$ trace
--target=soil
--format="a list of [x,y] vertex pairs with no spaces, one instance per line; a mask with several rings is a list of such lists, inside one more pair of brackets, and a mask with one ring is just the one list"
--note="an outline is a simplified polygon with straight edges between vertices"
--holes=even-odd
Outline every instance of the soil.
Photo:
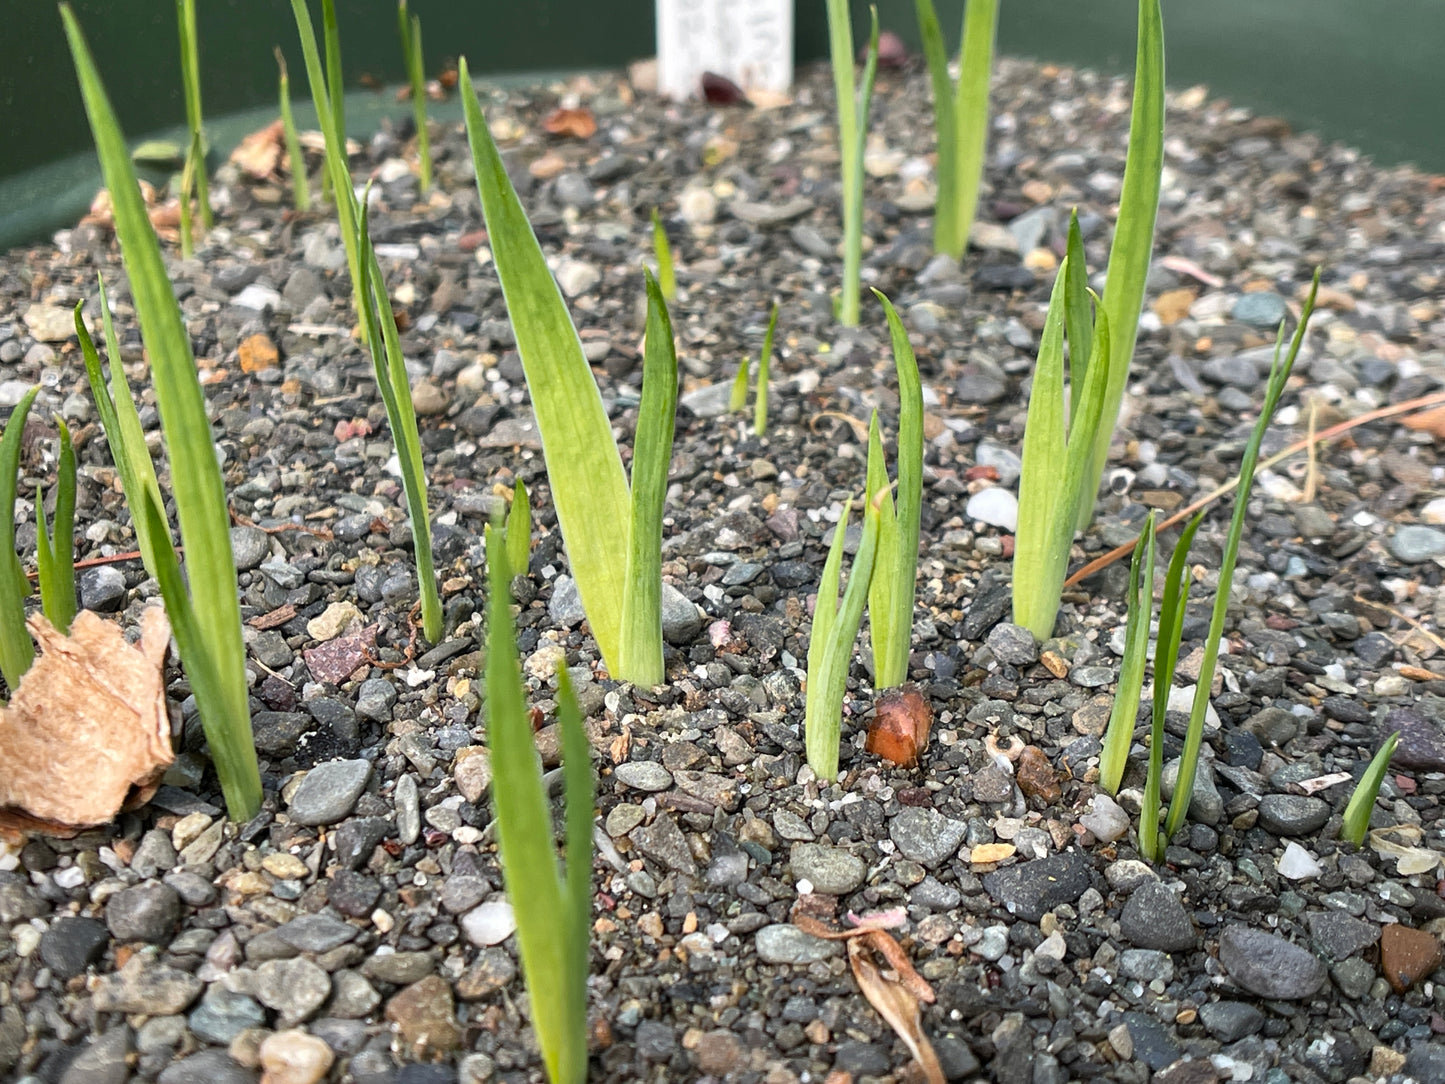
[[[549,721],[555,663],[572,668],[595,747],[599,811],[590,992],[597,1081],[918,1081],[907,1050],[859,993],[841,946],[802,934],[789,920],[904,908],[900,945],[937,994],[921,1017],[951,1081],[1445,1081],[1439,854],[1445,850],[1445,667],[1439,635],[1445,508],[1437,429],[1380,419],[1261,473],[1251,498],[1194,815],[1157,867],[1140,862],[1119,813],[1095,806],[1098,750],[1122,647],[1125,561],[1071,589],[1044,653],[1007,622],[1013,504],[1029,374],[1070,207],[1077,206],[1099,289],[1121,180],[1130,88],[1121,79],[1001,60],[987,178],[974,247],[961,265],[931,256],[932,129],[926,75],[917,67],[880,74],[868,160],[865,280],[893,298],[910,330],[925,383],[927,454],[912,675],[936,716],[920,767],[894,768],[863,749],[872,696],[865,636],[850,678],[839,783],[823,786],[804,765],[801,731],[808,616],[832,524],[863,483],[862,426],[874,408],[891,434],[897,403],[884,320],[870,297],[860,329],[837,327],[837,153],[828,73],[811,70],[781,108],[664,103],[611,76],[492,98],[488,116],[572,310],[624,447],[635,423],[650,210],[660,207],[679,266],[673,314],[685,380],[665,532],[665,578],[671,586],[667,685],[642,690],[608,680],[569,585],[519,361],[488,252],[463,133],[435,133],[437,192],[419,194],[403,126],[373,137],[352,164],[377,182],[373,227],[415,378],[449,631],[441,644],[420,642],[407,620],[416,591],[404,505],[369,360],[355,340],[343,251],[327,211],[291,214],[285,188],[222,169],[212,187],[219,218],[193,259],[170,264],[213,410],[231,502],[266,807],[250,824],[227,823],[183,674],[170,673],[180,755],[152,803],[108,827],[8,852],[0,878],[0,1076],[27,1082],[255,1082],[260,1048],[333,1054],[328,1079],[365,1084],[542,1080],[492,837],[477,657],[483,589],[481,528],[503,489],[522,477],[539,505],[531,568],[519,581],[519,634],[531,699]],[[1133,375],[1096,522],[1080,539],[1075,564],[1130,539],[1149,509],[1175,510],[1232,478],[1261,397],[1276,323],[1293,320],[1314,267],[1324,267],[1320,307],[1265,450],[1445,385],[1445,187],[1193,90],[1171,94],[1159,231]],[[146,428],[158,421],[118,252],[103,226],[83,225],[0,261],[0,404],[39,381],[16,516],[22,554],[34,553],[34,488],[54,471],[53,411],[79,431],[78,558],[115,558],[135,545],[74,342],[51,311],[94,296],[103,270]],[[1400,873],[1398,855],[1336,842],[1341,812],[1373,751],[1396,729],[1403,737],[1371,822],[1425,853],[1426,872]],[[1177,697],[1197,673],[1230,506],[1218,501],[1200,530]],[[724,409],[738,360],[758,350],[772,300],[782,304],[766,438]],[[84,569],[81,601],[134,629],[158,591],[135,560]],[[590,108],[599,126],[587,139],[549,135],[542,121],[557,106]],[[1136,816],[1147,707],[1120,803]],[[273,1082],[322,1080],[324,1058]],[[1166,757],[1177,756],[1182,729],[1171,711]]]

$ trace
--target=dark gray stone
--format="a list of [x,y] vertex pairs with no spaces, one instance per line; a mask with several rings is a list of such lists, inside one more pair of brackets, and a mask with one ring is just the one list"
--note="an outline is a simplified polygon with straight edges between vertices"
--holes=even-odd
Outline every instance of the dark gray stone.
[[208,988],[201,1001],[189,1015],[188,1022],[191,1031],[204,1042],[224,1046],[247,1028],[265,1026],[265,1010],[252,998],[244,994],[228,991],[218,982]]
[[1269,794],[1260,799],[1258,810],[1260,827],[1278,836],[1299,836],[1312,835],[1324,826],[1330,815],[1330,806],[1323,800],[1314,796],[1286,794]]
[[1213,1037],[1223,1043],[1230,1043],[1256,1033],[1263,1026],[1265,1017],[1262,1011],[1250,1003],[1235,1001],[1206,1002],[1199,1010],[1199,1020]]
[[181,901],[174,888],[152,880],[110,895],[105,908],[106,922],[111,934],[119,941],[140,941],[159,943],[169,938],[181,915]]
[[242,1067],[223,1050],[205,1050],[174,1063],[161,1072],[156,1084],[256,1084],[258,1078],[255,1071]]
[[1172,952],[1192,950],[1197,942],[1197,933],[1187,913],[1173,891],[1159,881],[1146,881],[1135,889],[1124,906],[1120,918],[1120,935],[1136,947]]
[[944,816],[934,810],[908,805],[889,824],[889,836],[905,857],[931,869],[951,858],[960,848],[967,834],[967,824]]
[[101,957],[110,940],[110,933],[99,921],[83,917],[63,917],[56,920],[42,935],[39,947],[41,960],[58,977],[65,980],[80,974]]
[[1051,909],[1065,903],[1074,903],[1091,885],[1091,863],[1085,855],[1070,852],[1033,860],[987,874],[983,879],[984,888],[994,900],[1015,915],[1029,922],[1036,922]]
[[1243,989],[1260,997],[1282,1000],[1299,1000],[1313,996],[1326,981],[1326,971],[1322,963],[1309,952],[1277,935],[1240,925],[1230,925],[1221,933],[1219,943],[1219,961],[1232,980]]
[[365,760],[342,760],[318,765],[307,774],[292,797],[289,812],[294,823],[309,826],[319,826],[337,823],[350,814],[370,778],[371,764]]
[[117,612],[124,608],[127,591],[124,574],[116,567],[109,565],[82,570],[79,577],[80,603],[82,609],[103,613]]
[[1038,647],[1032,633],[1026,629],[1013,624],[1004,622],[997,625],[989,632],[986,642],[991,651],[1000,661],[1013,666],[1024,666],[1035,662],[1038,657]]

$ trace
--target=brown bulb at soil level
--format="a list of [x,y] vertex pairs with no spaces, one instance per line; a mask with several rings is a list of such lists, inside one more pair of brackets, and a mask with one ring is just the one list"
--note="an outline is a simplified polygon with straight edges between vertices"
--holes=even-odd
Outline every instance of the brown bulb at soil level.
[[928,743],[933,718],[931,704],[914,686],[903,686],[885,691],[877,698],[874,718],[870,724],[865,745],[866,750],[903,767],[915,766]]

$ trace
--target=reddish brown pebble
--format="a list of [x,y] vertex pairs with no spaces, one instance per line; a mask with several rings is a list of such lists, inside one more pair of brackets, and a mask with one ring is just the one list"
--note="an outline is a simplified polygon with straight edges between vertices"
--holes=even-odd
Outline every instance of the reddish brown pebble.
[[[900,69],[906,66],[909,58],[907,47],[901,38],[892,31],[885,30],[879,34],[878,47],[878,67],[882,69]],[[866,62],[866,55],[860,57],[860,62]]]
[[966,469],[964,476],[966,481],[984,480],[989,481],[999,481],[999,475],[996,467],[989,465],[976,465]]
[[1397,924],[1384,926],[1380,942],[1380,964],[1382,973],[1396,991],[1402,993],[1435,970],[1445,959],[1439,939],[1431,933]]
[[1016,778],[1021,791],[1028,797],[1037,797],[1048,803],[1056,802],[1061,794],[1057,773],[1051,765],[1042,750],[1034,746],[1026,746],[1019,759],[1016,771]]
[[701,87],[704,99],[710,104],[721,105],[739,104],[747,100],[744,91],[734,82],[724,76],[711,72],[704,72],[701,77]]
[[901,766],[908,767],[916,765],[921,754],[927,746],[932,723],[932,709],[928,701],[912,686],[904,686],[883,692],[877,700],[875,714],[868,731],[865,749],[870,752]]

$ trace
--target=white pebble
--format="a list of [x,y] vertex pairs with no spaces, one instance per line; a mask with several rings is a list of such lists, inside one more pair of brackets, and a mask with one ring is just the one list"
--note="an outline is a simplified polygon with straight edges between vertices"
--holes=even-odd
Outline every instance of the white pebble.
[[1121,838],[1128,830],[1129,818],[1122,808],[1107,794],[1096,794],[1092,801],[1091,811],[1079,817],[1079,823],[1093,834],[1100,842],[1109,843]]
[[1018,499],[1011,491],[995,486],[984,489],[970,497],[966,505],[965,514],[968,519],[981,522],[1011,532],[1016,531],[1018,519]]
[[1285,850],[1278,863],[1277,868],[1281,876],[1293,880],[1303,880],[1316,878],[1324,872],[1319,862],[1306,850],[1298,844],[1292,841],[1286,845]]
[[460,924],[464,934],[472,945],[484,947],[500,944],[517,929],[512,905],[506,900],[495,900],[481,904],[462,917]]

